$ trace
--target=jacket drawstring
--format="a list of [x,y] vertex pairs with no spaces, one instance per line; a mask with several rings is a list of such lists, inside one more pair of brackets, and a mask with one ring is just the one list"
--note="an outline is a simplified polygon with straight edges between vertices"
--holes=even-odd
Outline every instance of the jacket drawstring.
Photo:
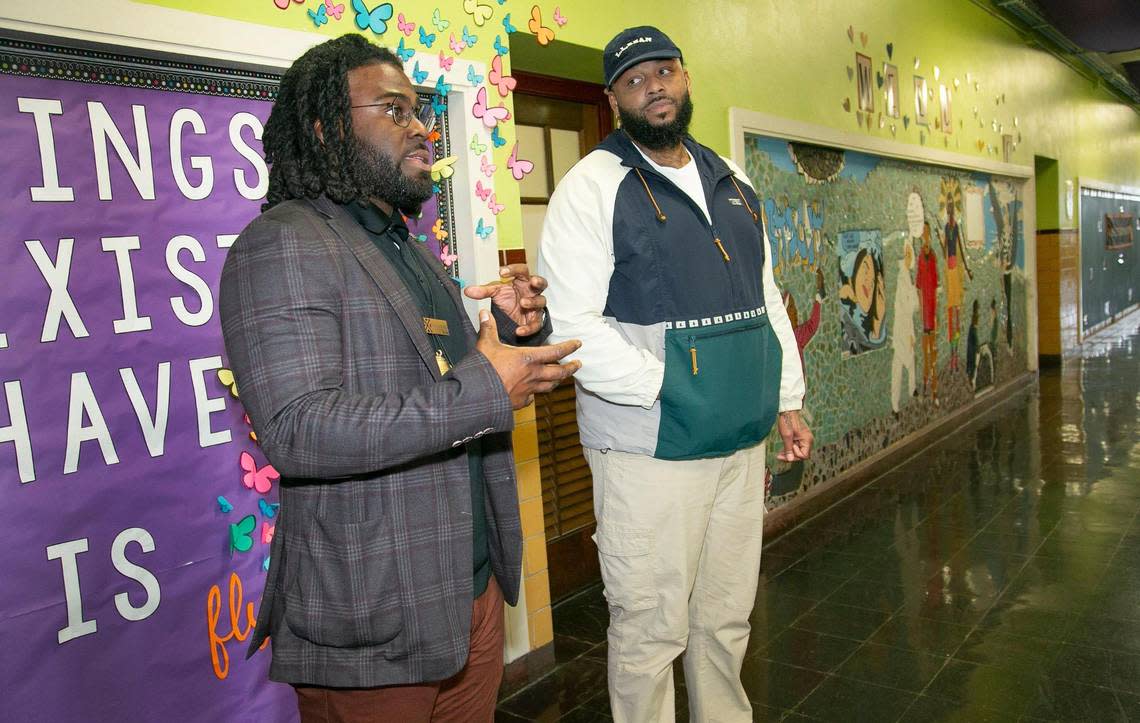
[[730,180],[731,180],[738,193],[738,195],[743,202],[745,206],[752,216],[754,223],[758,222],[759,218],[756,212],[751,207],[736,180],[734,176],[730,176]]
[[649,198],[657,213],[656,220],[661,223],[665,223],[667,219],[666,215],[662,212],[644,177],[639,168],[633,168],[633,169],[640,179]]

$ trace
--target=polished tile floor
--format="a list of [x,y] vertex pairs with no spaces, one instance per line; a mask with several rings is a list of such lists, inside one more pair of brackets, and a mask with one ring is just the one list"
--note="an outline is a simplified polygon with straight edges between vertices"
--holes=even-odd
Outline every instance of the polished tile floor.
[[[1135,313],[1086,342],[1083,358],[1041,374],[1040,385],[908,459],[836,507],[766,547],[743,679],[758,720],[892,721],[1140,720],[1140,337],[1140,313]],[[592,588],[554,608],[557,669],[499,703],[499,721],[610,721],[605,687],[606,609],[599,588]],[[678,720],[689,719],[678,667]]]

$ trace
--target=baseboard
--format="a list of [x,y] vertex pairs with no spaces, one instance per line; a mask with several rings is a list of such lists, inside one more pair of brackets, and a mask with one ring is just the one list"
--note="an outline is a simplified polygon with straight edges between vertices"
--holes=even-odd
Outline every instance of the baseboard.
[[519,658],[505,665],[503,678],[499,691],[499,700],[504,699],[550,672],[555,666],[555,658],[554,643],[551,642],[526,654]]
[[769,513],[765,518],[764,535],[768,545],[781,535],[803,524],[862,488],[887,471],[896,467],[964,425],[974,421],[981,415],[990,413],[1018,398],[1038,381],[1036,373],[1025,373],[965,405],[947,416],[935,421],[904,439],[893,444],[827,482],[816,485],[803,496]]

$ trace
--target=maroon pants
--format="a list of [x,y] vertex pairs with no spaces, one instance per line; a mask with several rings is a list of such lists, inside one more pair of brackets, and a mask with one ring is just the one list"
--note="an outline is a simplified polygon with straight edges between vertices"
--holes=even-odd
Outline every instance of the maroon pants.
[[486,591],[474,601],[472,619],[469,659],[464,668],[447,680],[428,683],[368,688],[330,688],[307,686],[296,686],[301,723],[375,723],[393,721],[404,723],[463,723],[492,722],[503,669],[504,621],[504,600],[499,586],[492,575]]

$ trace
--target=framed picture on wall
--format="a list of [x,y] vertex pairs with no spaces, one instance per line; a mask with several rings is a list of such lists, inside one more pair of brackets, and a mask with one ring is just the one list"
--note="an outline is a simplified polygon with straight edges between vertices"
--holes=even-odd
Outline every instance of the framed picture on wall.
[[866,112],[874,112],[874,103],[872,69],[872,62],[870,57],[856,52],[856,65],[858,110]]
[[929,126],[928,114],[928,106],[927,83],[925,77],[921,76],[914,76],[914,103],[915,121],[917,125]]
[[900,116],[898,71],[896,66],[885,62],[883,67],[884,85],[885,114],[896,118]]
[[952,91],[944,84],[939,84],[939,92],[941,111],[941,122],[942,130],[948,134],[952,133]]

